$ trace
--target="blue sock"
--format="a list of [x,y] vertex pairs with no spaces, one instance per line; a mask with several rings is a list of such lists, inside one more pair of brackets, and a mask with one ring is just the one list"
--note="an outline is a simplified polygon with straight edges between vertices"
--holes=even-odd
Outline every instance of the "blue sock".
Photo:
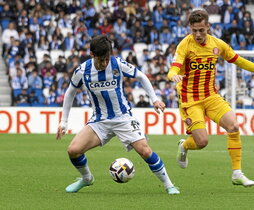
[[164,164],[163,162],[157,154],[153,152],[150,157],[145,160],[148,163],[149,167],[151,170],[158,178],[163,184],[165,188],[166,189],[174,186],[171,181],[164,166]]
[[80,157],[76,158],[70,158],[71,161],[75,168],[76,167],[78,169],[86,166],[87,162],[87,159],[85,155],[83,153]]
[[83,153],[80,157],[76,158],[70,158],[71,161],[75,168],[79,171],[82,176],[84,181],[87,182],[88,182],[92,179],[92,175],[89,168],[87,163],[87,159],[85,155]]
[[150,169],[151,169],[152,172],[157,172],[161,170],[164,166],[164,163],[163,162],[157,154],[153,152],[150,157],[145,160],[148,164]]

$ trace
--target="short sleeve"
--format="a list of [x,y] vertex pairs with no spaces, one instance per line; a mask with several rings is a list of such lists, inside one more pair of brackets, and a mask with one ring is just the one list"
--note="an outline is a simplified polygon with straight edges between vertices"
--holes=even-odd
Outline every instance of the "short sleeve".
[[76,88],[80,88],[83,84],[83,79],[82,81],[83,75],[83,74],[81,70],[81,66],[79,66],[74,72],[71,79],[71,84]]
[[221,49],[221,55],[223,58],[224,59],[230,63],[232,63],[237,59],[238,55],[229,45],[222,40],[219,40],[219,44]]
[[176,49],[176,52],[173,59],[172,66],[176,66],[180,68],[181,68],[181,67],[184,63],[187,55],[186,54],[188,51],[188,49],[187,49],[189,45],[188,43],[188,39],[186,38],[182,40],[178,45]]

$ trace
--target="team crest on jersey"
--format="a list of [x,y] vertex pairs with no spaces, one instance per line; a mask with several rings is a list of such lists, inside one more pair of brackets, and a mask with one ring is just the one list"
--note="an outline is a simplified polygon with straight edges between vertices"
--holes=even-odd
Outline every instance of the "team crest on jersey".
[[216,47],[214,48],[213,49],[213,53],[216,55],[220,54],[219,53],[219,49]]
[[185,123],[188,125],[186,126],[190,126],[192,124],[192,120],[189,118],[188,117],[185,121]]
[[119,75],[119,73],[117,69],[114,69],[113,71],[113,75],[116,77],[120,76]]

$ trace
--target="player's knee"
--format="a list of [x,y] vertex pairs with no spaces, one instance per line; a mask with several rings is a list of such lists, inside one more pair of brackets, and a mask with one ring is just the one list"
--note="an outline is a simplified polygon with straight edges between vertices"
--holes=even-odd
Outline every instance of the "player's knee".
[[233,122],[227,126],[226,131],[229,133],[238,132],[239,130],[239,126],[238,122],[234,121],[236,122]]
[[81,152],[80,148],[73,146],[70,145],[67,150],[69,156],[71,157],[75,157],[79,155],[80,154],[82,154],[82,150]]
[[149,158],[152,153],[152,149],[151,151],[150,147],[144,147],[139,151],[139,155],[143,158],[145,159]]
[[202,139],[202,141],[196,142],[197,145],[199,149],[201,149],[207,146],[208,144],[208,139]]

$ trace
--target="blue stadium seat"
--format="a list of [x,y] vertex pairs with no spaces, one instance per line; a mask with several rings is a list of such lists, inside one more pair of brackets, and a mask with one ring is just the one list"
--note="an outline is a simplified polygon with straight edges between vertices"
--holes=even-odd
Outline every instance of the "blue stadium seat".
[[13,96],[16,97],[21,93],[21,89],[15,89],[11,92],[13,92]]
[[28,103],[20,103],[16,105],[19,107],[27,107],[32,106]]
[[10,21],[8,19],[5,19],[1,20],[1,26],[2,30],[6,29],[7,28]]

